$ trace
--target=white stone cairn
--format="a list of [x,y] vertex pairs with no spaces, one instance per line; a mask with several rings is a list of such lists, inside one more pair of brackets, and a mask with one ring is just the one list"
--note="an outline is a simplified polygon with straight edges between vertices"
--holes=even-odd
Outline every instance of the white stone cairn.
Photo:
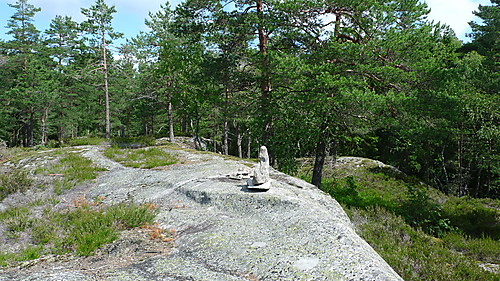
[[248,187],[252,189],[269,190],[271,186],[271,180],[269,174],[270,165],[269,164],[269,157],[267,149],[265,146],[261,146],[259,152],[259,161],[258,165],[254,169],[253,173],[253,177],[247,181]]

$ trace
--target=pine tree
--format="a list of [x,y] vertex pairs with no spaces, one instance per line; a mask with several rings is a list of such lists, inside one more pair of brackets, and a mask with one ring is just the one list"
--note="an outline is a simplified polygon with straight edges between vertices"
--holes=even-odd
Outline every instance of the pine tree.
[[110,105],[109,80],[108,74],[109,60],[110,51],[109,47],[113,40],[123,37],[123,33],[115,32],[112,26],[113,14],[117,12],[115,6],[108,6],[104,0],[96,0],[95,4],[89,8],[82,8],[81,12],[87,17],[86,21],[82,23],[82,26],[87,33],[91,36],[90,41],[101,50],[101,61],[99,69],[101,70],[103,77],[103,85],[105,100],[105,135],[108,140],[111,136]]

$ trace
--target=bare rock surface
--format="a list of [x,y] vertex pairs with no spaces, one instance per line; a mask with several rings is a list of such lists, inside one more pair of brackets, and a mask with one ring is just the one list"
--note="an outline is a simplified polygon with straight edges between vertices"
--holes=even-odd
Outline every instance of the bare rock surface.
[[0,280],[214,280],[402,280],[378,254],[362,239],[356,234],[347,216],[336,201],[310,184],[271,169],[270,176],[273,181],[273,188],[265,192],[248,190],[245,179],[232,179],[225,176],[247,168],[251,164],[241,161],[227,160],[212,154],[201,154],[174,150],[169,151],[191,161],[185,164],[157,170],[150,170],[126,168],[103,157],[95,147],[82,151],[83,155],[108,168],[84,194],[88,200],[101,195],[107,205],[128,201],[153,203],[160,207],[157,219],[161,227],[176,230],[173,248],[166,249],[162,241],[149,242],[145,236],[126,235],[113,243],[100,249],[94,257],[59,259],[47,259],[29,267],[0,272]]

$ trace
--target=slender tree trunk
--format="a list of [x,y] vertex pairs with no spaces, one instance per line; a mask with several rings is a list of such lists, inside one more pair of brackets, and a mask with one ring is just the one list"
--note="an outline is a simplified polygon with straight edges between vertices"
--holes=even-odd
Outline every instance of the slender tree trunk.
[[45,145],[47,141],[47,131],[46,120],[48,116],[48,110],[47,108],[43,110],[41,120],[41,145]]
[[312,179],[312,184],[319,188],[321,187],[323,168],[326,156],[326,143],[324,138],[320,138],[317,143],[316,148],[315,162],[314,165]]
[[217,145],[217,141],[218,133],[217,128],[215,125],[213,140],[213,152],[216,153],[217,153],[218,143]]
[[447,195],[449,192],[450,187],[449,184],[449,178],[448,173],[446,168],[445,155],[445,150],[446,146],[444,145],[441,152],[441,162],[444,175],[445,175],[446,191]]
[[224,125],[223,142],[223,153],[224,155],[228,155],[229,153],[229,143],[228,139],[229,131],[229,127],[227,119],[224,121]]
[[181,129],[182,133],[186,133],[187,131],[187,117],[184,113],[184,116],[182,118],[181,125]]
[[169,139],[172,143],[175,141],[174,136],[174,132],[173,115],[173,111],[171,99],[172,97],[171,93],[169,91],[168,98],[168,110],[169,128]]
[[465,183],[464,176],[463,153],[464,139],[463,128],[463,124],[462,122],[460,135],[458,139],[458,177],[457,190],[455,191],[455,195],[460,196],[461,193],[464,188]]
[[248,134],[247,143],[247,158],[250,159],[251,157],[251,131],[249,130],[247,130],[247,136]]
[[229,135],[229,128],[227,114],[229,102],[229,90],[226,86],[225,93],[225,102],[224,119],[223,146],[223,153],[224,155],[228,155],[229,153],[229,143],[228,139]]
[[[61,143],[63,141],[64,135],[64,127],[62,123],[60,123],[58,127],[58,139]],[[58,112],[59,122],[62,122],[63,118],[63,113],[60,111]]]
[[107,58],[107,49],[105,36],[104,32],[100,35],[102,35],[103,53],[103,67],[104,79],[105,101],[105,109],[106,113],[105,120],[105,127],[106,125],[105,132],[105,137],[109,140],[111,136],[110,115],[109,97],[108,80]]
[[240,125],[238,124],[236,125],[237,143],[238,157],[241,158],[243,158],[242,149],[242,135],[240,129]]
[[[262,24],[258,24],[257,31],[259,39],[259,51],[262,57],[261,65],[262,69],[262,77],[260,82],[261,92],[261,115],[264,121],[263,128],[262,142],[265,146],[268,142],[271,134],[271,120],[269,110],[270,95],[271,87],[269,65],[269,59],[267,55],[268,41],[268,35],[265,30]],[[256,3],[257,14],[261,21],[263,20],[263,0],[257,0]],[[269,150],[270,157],[272,163],[272,154]]]
[[34,144],[34,114],[33,110],[34,110],[32,107],[29,119],[27,123],[26,130],[26,146],[28,147],[32,147]]

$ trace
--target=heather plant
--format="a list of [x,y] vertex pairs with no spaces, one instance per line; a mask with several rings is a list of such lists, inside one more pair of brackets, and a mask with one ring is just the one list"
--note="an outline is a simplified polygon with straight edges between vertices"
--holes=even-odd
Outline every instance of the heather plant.
[[[0,213],[0,223],[7,224],[9,233],[18,233],[22,231],[28,233],[33,245],[29,245],[22,251],[18,253],[0,253],[0,267],[16,261],[35,259],[44,254],[56,254],[73,253],[84,256],[92,255],[102,245],[112,242],[118,238],[119,231],[144,226],[153,225],[156,214],[156,207],[151,204],[124,203],[106,206],[102,202],[102,197],[97,200],[91,202],[81,199],[74,202],[74,208],[69,210],[57,210],[50,208],[45,209],[41,218],[37,220],[30,220],[28,207],[14,207]],[[23,221],[15,223],[13,221]]]
[[[500,241],[497,239],[500,201],[491,199],[458,198],[445,195],[394,169],[369,168],[369,163],[364,163],[361,167],[341,165],[332,170],[326,171],[329,176],[323,179],[321,189],[332,196],[343,206],[359,233],[396,271],[405,280],[498,280],[499,273],[490,272],[484,269],[490,264],[500,264]],[[302,174],[302,179],[309,180],[306,175]]]
[[49,166],[40,168],[35,171],[38,174],[54,176],[53,184],[55,193],[59,195],[65,190],[69,190],[75,186],[94,179],[97,177],[98,173],[105,170],[94,165],[92,161],[75,153],[66,153],[57,163]]
[[[482,262],[488,262],[499,263],[500,242],[491,239],[483,240],[469,240],[459,233],[447,234],[441,239],[430,236],[419,228],[413,228],[401,217],[381,207],[358,208],[353,207],[346,209],[359,234],[384,258],[403,279],[408,281],[433,280],[439,281],[460,280],[478,280],[489,281],[498,280],[498,274],[486,271],[478,265]],[[485,247],[479,246],[486,241]]]
[[32,185],[33,181],[25,170],[17,168],[7,168],[3,171],[0,171],[0,201],[2,200],[10,194],[18,192],[23,192],[29,188]]
[[118,162],[128,167],[149,169],[157,167],[171,165],[177,163],[178,160],[175,157],[159,148],[128,149],[123,149],[115,147],[109,147],[104,153],[105,156]]

